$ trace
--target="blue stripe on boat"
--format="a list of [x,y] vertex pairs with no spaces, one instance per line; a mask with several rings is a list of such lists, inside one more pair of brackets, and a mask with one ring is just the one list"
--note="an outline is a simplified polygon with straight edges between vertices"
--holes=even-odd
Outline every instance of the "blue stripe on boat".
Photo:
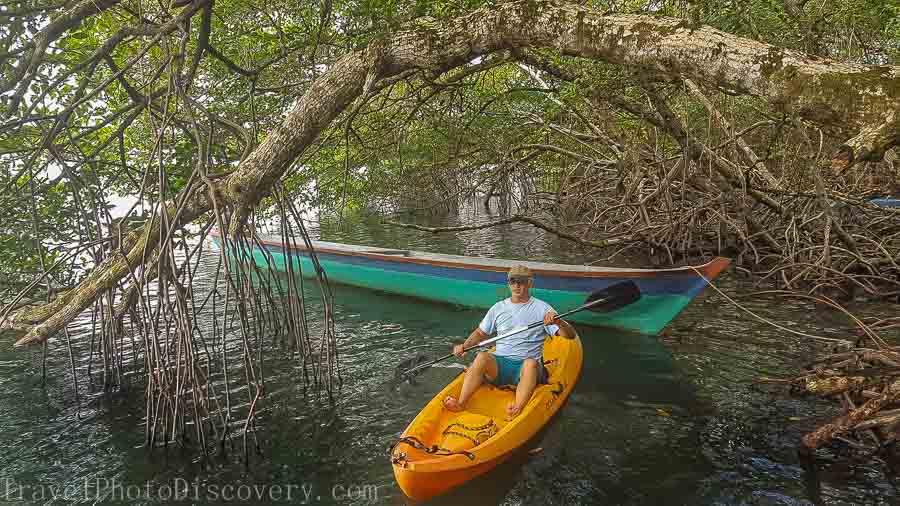
[[883,207],[900,208],[900,198],[890,198],[884,197],[886,198],[880,198],[872,199],[868,202]]

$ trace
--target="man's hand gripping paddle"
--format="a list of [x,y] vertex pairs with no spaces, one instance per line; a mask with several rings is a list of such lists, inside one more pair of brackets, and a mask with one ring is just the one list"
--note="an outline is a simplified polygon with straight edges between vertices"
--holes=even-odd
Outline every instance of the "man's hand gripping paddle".
[[[640,298],[640,292],[635,282],[629,280],[617,283],[606,288],[590,293],[583,305],[556,316],[556,320],[584,310],[602,313],[612,312],[636,301]],[[398,383],[407,380],[411,382],[418,373],[431,366],[454,356],[452,352],[437,359],[425,362],[428,358],[423,354],[418,354],[400,363],[395,370],[394,381]],[[464,353],[474,349],[486,347],[500,340],[527,330],[536,328],[543,325],[543,321],[537,321],[527,326],[519,328],[483,341],[477,344],[464,349]]]

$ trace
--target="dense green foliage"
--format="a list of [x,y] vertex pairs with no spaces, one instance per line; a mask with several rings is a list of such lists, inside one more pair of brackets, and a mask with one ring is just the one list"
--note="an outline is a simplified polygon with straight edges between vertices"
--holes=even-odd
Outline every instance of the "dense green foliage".
[[[479,1],[325,0],[318,2],[216,0],[211,12],[200,12],[154,40],[152,36],[183,10],[130,0],[82,19],[49,44],[45,61],[24,80],[17,72],[36,32],[65,16],[65,3],[19,0],[0,6],[0,79],[0,273],[19,280],[71,249],[73,244],[106,236],[114,207],[126,196],[140,201],[139,213],[159,197],[172,198],[185,184],[203,151],[211,178],[231,171],[283,117],[319,74],[344,55],[408,24],[459,16],[492,3]],[[715,145],[728,135],[711,127],[706,109],[678,83],[545,51],[531,54],[564,70],[570,78],[527,72],[508,53],[494,55],[443,75],[411,75],[345,112],[299,160],[284,184],[305,205],[337,213],[365,210],[454,210],[461,195],[503,193],[513,201],[527,195],[555,195],[571,177],[599,164],[607,171],[619,171],[618,183],[625,186],[624,161],[677,156],[680,147],[633,112],[610,104],[614,96],[641,106],[648,76],[677,111]],[[681,18],[692,24],[708,24],[731,33],[822,56],[864,63],[896,64],[900,58],[900,2],[879,0],[837,2],[771,1],[651,1],[587,2],[608,13],[634,13]],[[789,122],[771,116],[760,101],[722,96],[715,100],[737,129],[770,119],[779,126],[752,132],[746,137],[765,152],[768,165],[778,168],[798,141],[782,131]],[[64,285],[71,270],[63,267],[56,282]],[[73,264],[88,260],[89,247]]]

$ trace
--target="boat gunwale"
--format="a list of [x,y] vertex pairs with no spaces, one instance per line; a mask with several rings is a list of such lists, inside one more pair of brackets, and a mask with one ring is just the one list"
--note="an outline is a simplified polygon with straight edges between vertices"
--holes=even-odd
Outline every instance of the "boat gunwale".
[[[529,266],[534,273],[546,276],[577,278],[625,278],[691,274],[697,275],[698,271],[709,279],[713,278],[730,265],[730,259],[723,257],[716,257],[704,264],[693,266],[685,266],[662,269],[653,269],[601,267],[489,258],[482,258],[443,254],[412,250],[407,250],[411,256],[398,256],[394,254],[379,254],[376,250],[385,248],[338,243],[328,243],[324,241],[313,241],[314,251],[318,253],[324,253],[342,256],[369,258],[392,262],[417,264],[495,272],[506,272],[512,264],[523,264]],[[276,240],[268,239],[260,235],[259,244],[297,251],[310,251],[304,246],[295,247]],[[348,248],[342,250],[320,244],[339,245]],[[494,266],[484,261],[495,262]],[[369,251],[361,248],[372,248]],[[213,235],[220,236],[216,231]]]

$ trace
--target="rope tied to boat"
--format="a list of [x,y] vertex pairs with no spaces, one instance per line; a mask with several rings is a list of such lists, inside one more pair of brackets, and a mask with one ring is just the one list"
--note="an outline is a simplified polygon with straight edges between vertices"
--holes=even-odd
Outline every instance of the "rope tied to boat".
[[475,455],[470,452],[462,450],[460,451],[453,451],[440,447],[436,444],[429,447],[420,440],[414,436],[405,436],[396,441],[391,447],[389,452],[392,456],[391,461],[394,464],[403,465],[407,460],[407,454],[403,452],[394,455],[394,451],[401,443],[406,444],[426,453],[437,456],[464,455],[470,460],[475,460]]

